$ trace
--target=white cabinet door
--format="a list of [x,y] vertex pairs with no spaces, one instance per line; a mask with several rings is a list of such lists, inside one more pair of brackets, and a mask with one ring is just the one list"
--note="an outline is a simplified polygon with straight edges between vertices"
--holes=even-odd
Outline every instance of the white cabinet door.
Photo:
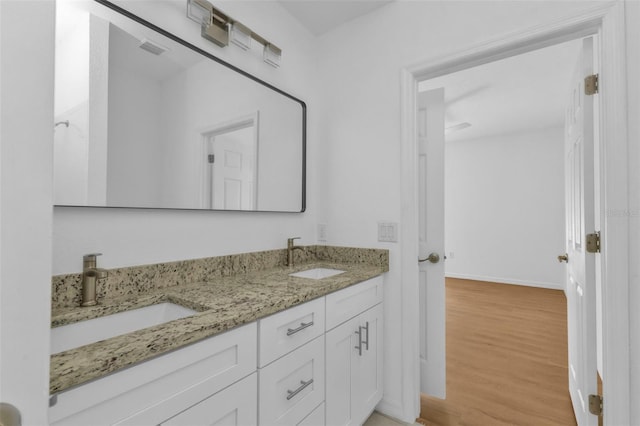
[[223,390],[162,423],[163,426],[183,426],[187,425],[192,426],[226,426],[257,425],[257,373],[254,373],[244,379]]
[[353,358],[352,383],[351,389],[354,418],[361,423],[369,416],[382,397],[382,319],[383,311],[382,304],[379,304],[358,316],[358,324],[360,333],[359,342],[362,349],[354,349],[352,353]]
[[382,397],[382,304],[379,304],[330,331],[326,336],[326,385],[327,389],[326,398],[326,425],[361,425]]
[[358,327],[358,319],[357,317],[326,333],[326,420],[328,425],[351,425],[357,423],[353,421],[351,409],[352,404],[351,397],[351,385],[353,353],[358,342],[357,337],[354,332]]

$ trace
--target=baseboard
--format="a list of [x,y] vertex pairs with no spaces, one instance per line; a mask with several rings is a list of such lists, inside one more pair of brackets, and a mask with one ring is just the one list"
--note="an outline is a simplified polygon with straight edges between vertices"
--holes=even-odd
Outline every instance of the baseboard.
[[406,413],[404,413],[402,409],[401,404],[397,402],[389,401],[383,398],[378,404],[375,408],[375,410],[387,417],[403,422],[410,424],[415,424],[415,418],[407,418]]
[[446,273],[445,276],[449,278],[454,278],[499,283],[542,288],[558,290],[564,291],[565,289],[564,285],[556,283],[542,282],[500,278],[468,274]]

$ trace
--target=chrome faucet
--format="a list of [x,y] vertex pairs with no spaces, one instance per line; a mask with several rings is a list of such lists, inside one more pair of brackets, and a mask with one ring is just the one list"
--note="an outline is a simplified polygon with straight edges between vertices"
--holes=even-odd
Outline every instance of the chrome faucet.
[[292,267],[294,266],[294,250],[299,249],[299,250],[303,250],[303,246],[295,246],[294,244],[294,240],[299,239],[301,238],[299,237],[294,237],[292,238],[288,238],[287,243],[287,266]]
[[83,256],[82,296],[81,307],[93,306],[97,304],[96,297],[96,281],[108,277],[108,272],[106,269],[98,268],[96,258],[102,254],[100,253],[96,253],[92,254],[87,254]]

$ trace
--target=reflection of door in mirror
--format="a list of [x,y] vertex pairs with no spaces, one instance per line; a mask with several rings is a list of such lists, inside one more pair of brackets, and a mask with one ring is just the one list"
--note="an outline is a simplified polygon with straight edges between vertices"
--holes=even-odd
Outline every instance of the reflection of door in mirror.
[[204,148],[206,165],[204,169],[204,186],[203,208],[231,210],[257,210],[257,185],[258,113],[229,122],[203,133]]

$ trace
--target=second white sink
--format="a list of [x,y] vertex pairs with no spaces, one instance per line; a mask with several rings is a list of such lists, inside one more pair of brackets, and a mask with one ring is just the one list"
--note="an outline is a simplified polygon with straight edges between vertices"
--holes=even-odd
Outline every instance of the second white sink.
[[96,318],[58,327],[51,328],[51,355],[85,345],[145,328],[193,315],[198,311],[167,302]]
[[307,270],[289,274],[291,276],[304,278],[315,279],[321,279],[337,275],[346,272],[342,270],[333,269],[329,268],[314,268]]

